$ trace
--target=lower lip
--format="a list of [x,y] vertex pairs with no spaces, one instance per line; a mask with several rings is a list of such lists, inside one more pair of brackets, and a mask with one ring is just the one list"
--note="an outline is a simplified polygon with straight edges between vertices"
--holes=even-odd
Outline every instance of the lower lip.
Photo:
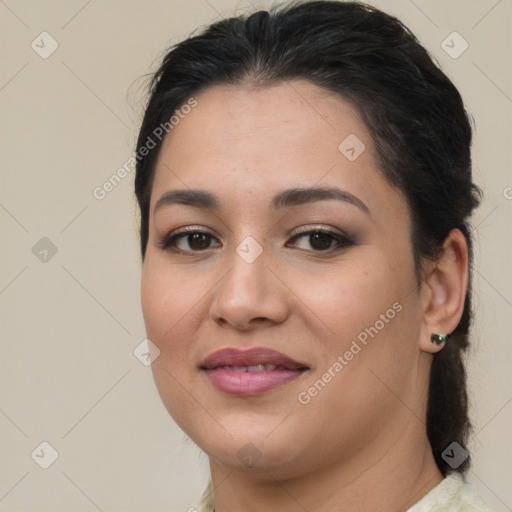
[[301,376],[304,370],[280,370],[251,372],[233,371],[222,369],[203,370],[204,372],[215,388],[222,392],[233,395],[246,396],[253,396],[265,393],[297,378]]

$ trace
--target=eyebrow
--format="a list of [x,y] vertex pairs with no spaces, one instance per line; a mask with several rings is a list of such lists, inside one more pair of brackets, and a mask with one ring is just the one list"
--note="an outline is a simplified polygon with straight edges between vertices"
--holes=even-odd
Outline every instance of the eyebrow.
[[[334,187],[308,187],[306,188],[296,188],[284,190],[273,197],[271,203],[272,209],[280,209],[286,207],[297,206],[325,200],[339,200],[357,207],[366,213],[370,213],[368,208],[364,202],[357,197],[350,193]],[[215,195],[207,191],[187,189],[188,190],[174,190],[164,193],[157,201],[154,208],[153,213],[165,205],[180,204],[204,209],[221,210],[221,202]]]

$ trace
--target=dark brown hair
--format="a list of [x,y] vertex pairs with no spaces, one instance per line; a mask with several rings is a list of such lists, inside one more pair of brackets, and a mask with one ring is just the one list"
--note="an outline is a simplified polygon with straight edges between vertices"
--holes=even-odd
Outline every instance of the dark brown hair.
[[[245,16],[220,20],[170,49],[151,82],[150,95],[138,140],[135,190],[141,213],[140,238],[143,259],[148,239],[150,198],[155,165],[161,143],[142,157],[140,153],[157,127],[168,123],[173,114],[195,94],[214,84],[239,84],[248,81],[260,87],[292,79],[304,79],[339,95],[357,108],[372,135],[383,175],[405,195],[412,215],[413,229],[411,236],[418,277],[423,258],[435,259],[448,233],[457,227],[466,237],[472,262],[472,244],[468,219],[480,200],[480,191],[472,181],[470,149],[472,134],[471,126],[459,92],[412,33],[399,20],[372,7],[357,2],[307,1],[293,3]],[[467,347],[471,308],[469,288],[462,319],[444,348],[434,356],[431,370],[427,412],[427,433],[435,459],[444,476],[451,468],[442,456],[443,452],[454,440],[465,449],[470,426],[463,355]],[[454,470],[463,472],[470,468],[468,458]]]

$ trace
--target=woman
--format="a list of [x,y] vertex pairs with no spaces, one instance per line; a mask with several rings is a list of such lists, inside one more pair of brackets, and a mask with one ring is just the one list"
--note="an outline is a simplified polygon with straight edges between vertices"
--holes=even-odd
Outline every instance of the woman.
[[488,510],[472,486],[463,479],[470,460],[466,445],[469,427],[463,354],[467,346],[470,317],[471,212],[479,204],[479,189],[472,183],[470,154],[471,128],[459,93],[412,34],[397,19],[360,3],[323,1],[295,3],[245,17],[222,20],[170,50],[155,76],[137,144],[136,193],[141,212],[142,306],[148,336],[157,355],[151,367],[162,402],[179,426],[209,457],[212,481],[204,497],[203,509],[220,511],[359,511]]

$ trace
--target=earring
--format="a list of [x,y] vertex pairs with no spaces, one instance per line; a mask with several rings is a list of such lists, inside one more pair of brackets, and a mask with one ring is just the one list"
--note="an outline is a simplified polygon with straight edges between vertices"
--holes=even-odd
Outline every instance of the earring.
[[440,344],[447,341],[449,339],[450,335],[450,334],[443,335],[434,333],[432,333],[431,337],[431,341],[436,344]]

